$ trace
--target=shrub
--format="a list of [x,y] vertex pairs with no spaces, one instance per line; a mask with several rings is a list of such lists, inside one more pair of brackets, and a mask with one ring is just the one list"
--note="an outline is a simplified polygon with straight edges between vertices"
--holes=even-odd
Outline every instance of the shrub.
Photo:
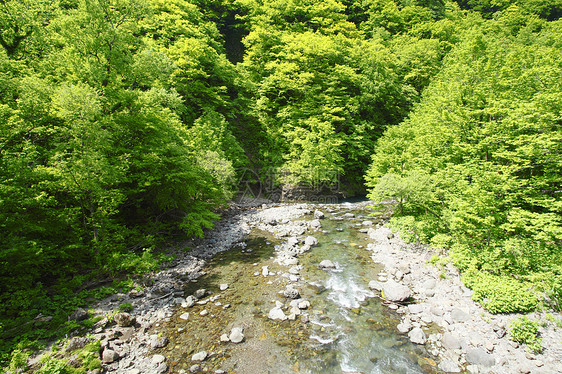
[[535,309],[538,303],[538,300],[531,290],[529,284],[506,276],[498,276],[473,269],[471,269],[463,274],[463,280],[466,285],[473,290],[473,300],[480,302],[485,309],[494,314],[501,313],[527,312]]
[[542,350],[541,342],[542,344],[542,339],[538,337],[538,329],[539,325],[538,322],[530,320],[524,316],[519,318],[512,321],[509,325],[509,329],[512,340],[522,343],[526,344],[529,349],[536,353],[540,353]]

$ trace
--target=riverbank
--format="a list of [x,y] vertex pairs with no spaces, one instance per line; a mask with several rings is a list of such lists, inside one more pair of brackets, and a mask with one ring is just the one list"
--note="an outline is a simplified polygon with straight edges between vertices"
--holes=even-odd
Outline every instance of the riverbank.
[[[299,259],[302,254],[314,250],[316,236],[323,235],[323,220],[346,221],[363,236],[366,244],[364,251],[374,262],[384,264],[384,269],[372,279],[373,295],[391,281],[407,287],[415,303],[387,303],[387,307],[402,319],[397,331],[416,343],[425,346],[436,359],[427,359],[429,370],[451,372],[466,370],[472,373],[557,373],[559,364],[562,360],[562,333],[552,322],[540,327],[545,351],[539,355],[528,354],[525,348],[509,340],[506,331],[507,323],[517,316],[492,316],[472,301],[470,291],[463,286],[455,269],[449,265],[440,266],[430,265],[429,260],[433,254],[431,249],[406,244],[381,223],[367,218],[366,203],[332,205],[315,205],[299,204],[263,207],[230,212],[203,239],[184,243],[178,247],[190,247],[191,252],[170,249],[176,256],[168,268],[139,280],[138,287],[129,293],[114,295],[98,304],[92,312],[103,318],[94,326],[87,339],[74,337],[59,348],[72,358],[72,351],[89,340],[99,340],[104,373],[157,373],[190,371],[227,370],[243,373],[259,372],[260,357],[268,357],[274,368],[280,356],[267,356],[264,347],[268,340],[252,334],[252,323],[223,325],[207,333],[215,335],[216,349],[187,360],[192,364],[183,370],[177,363],[184,358],[170,353],[175,349],[190,352],[188,345],[197,338],[176,323],[188,321],[212,325],[209,321],[223,311],[234,311],[229,294],[237,286],[236,279],[260,284],[270,282],[273,286],[269,292],[286,292],[286,302],[265,307],[269,318],[275,316],[298,329],[310,319],[312,312],[291,303],[291,289],[302,289],[306,282]],[[222,279],[214,279],[212,288],[201,291],[210,260],[230,249],[247,253],[248,237],[255,230],[266,233],[276,244],[270,267],[255,269],[251,263],[241,265],[240,273],[255,278],[237,278],[229,284]],[[115,313],[124,305],[130,306],[128,313]],[[224,365],[217,369],[211,362],[219,362]],[[168,333],[170,324],[174,324],[174,334]],[[177,335],[185,337],[180,344]],[[270,242],[263,242],[258,246],[265,246]],[[271,300],[275,295],[267,295]]]

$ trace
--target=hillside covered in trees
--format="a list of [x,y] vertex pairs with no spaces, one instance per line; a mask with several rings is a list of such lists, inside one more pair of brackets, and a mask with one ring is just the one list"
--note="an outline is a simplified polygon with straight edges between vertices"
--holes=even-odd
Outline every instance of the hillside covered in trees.
[[[391,224],[412,240],[437,246],[458,266],[475,297],[492,313],[526,311],[541,307],[562,308],[562,37],[562,1],[520,0],[362,0],[0,0],[0,332],[4,362],[11,350],[77,327],[65,321],[70,310],[107,290],[87,287],[106,277],[153,270],[162,257],[157,250],[165,241],[202,235],[237,192],[238,182],[247,170],[285,190],[314,183],[337,184],[344,193],[399,201]],[[61,328],[57,332],[34,320],[39,314],[52,316]]]

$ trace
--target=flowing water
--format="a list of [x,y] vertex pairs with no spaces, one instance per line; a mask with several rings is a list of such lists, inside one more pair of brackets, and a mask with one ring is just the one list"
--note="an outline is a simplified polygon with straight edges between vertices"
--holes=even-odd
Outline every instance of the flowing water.
[[[423,347],[411,343],[395,329],[400,317],[385,306],[367,286],[369,281],[377,278],[381,267],[370,260],[366,241],[367,235],[359,232],[360,222],[367,218],[343,219],[342,214],[348,212],[345,205],[322,221],[324,233],[315,233],[319,245],[298,258],[301,265],[299,287],[301,297],[311,302],[303,322],[300,315],[295,321],[272,322],[267,316],[277,301],[289,305],[281,293],[288,281],[288,268],[274,262],[275,246],[281,244],[268,233],[255,230],[247,241],[246,249],[237,248],[224,253],[209,264],[208,274],[186,287],[187,295],[202,287],[210,291],[205,304],[186,309],[181,308],[167,321],[154,328],[154,333],[168,336],[171,342],[161,351],[168,359],[170,373],[188,372],[195,363],[190,359],[195,352],[206,351],[210,356],[200,364],[202,372],[213,372],[218,369],[231,373],[438,373],[434,360]],[[220,335],[229,333],[232,327],[244,327],[245,340],[242,344],[220,343]],[[328,258],[336,264],[336,270],[323,270],[318,268],[318,263]],[[275,274],[264,277],[262,273],[264,265]],[[230,288],[220,291],[219,285],[227,282]],[[186,312],[190,312],[187,321],[179,317]]]

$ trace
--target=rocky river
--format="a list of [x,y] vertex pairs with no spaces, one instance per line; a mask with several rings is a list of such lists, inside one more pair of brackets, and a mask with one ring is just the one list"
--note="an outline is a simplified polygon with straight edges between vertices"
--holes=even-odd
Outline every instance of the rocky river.
[[361,202],[326,205],[303,204],[269,205],[229,212],[204,239],[184,243],[173,251],[177,256],[167,268],[140,281],[138,287],[127,294],[114,295],[97,306],[96,313],[107,316],[125,302],[131,304],[133,310],[100,321],[92,330],[93,337],[102,341],[103,371],[129,374],[152,373],[400,373],[562,373],[562,333],[547,322],[540,327],[545,349],[542,355],[531,354],[509,338],[506,326],[516,316],[491,315],[471,300],[471,291],[462,285],[458,273],[451,265],[435,266],[428,263],[435,250],[405,243],[385,226],[387,206]]

